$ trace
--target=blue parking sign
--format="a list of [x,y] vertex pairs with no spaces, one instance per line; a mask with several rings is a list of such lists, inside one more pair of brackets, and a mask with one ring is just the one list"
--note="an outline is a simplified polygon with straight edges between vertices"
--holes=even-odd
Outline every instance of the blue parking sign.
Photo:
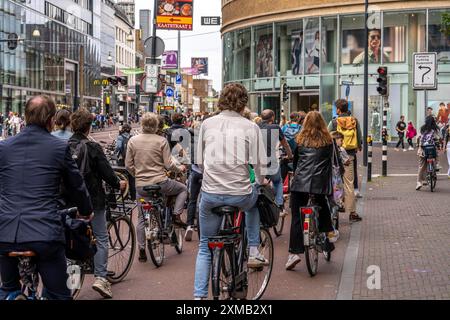
[[182,76],[179,74],[177,74],[176,77],[176,84],[182,84]]
[[172,97],[174,96],[174,92],[173,88],[169,87],[167,87],[166,92],[166,96],[168,97]]

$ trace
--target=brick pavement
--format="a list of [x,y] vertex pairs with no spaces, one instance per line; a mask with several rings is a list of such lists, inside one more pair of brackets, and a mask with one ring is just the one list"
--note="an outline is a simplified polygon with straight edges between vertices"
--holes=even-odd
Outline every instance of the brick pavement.
[[[421,191],[415,191],[416,176],[403,176],[399,177],[375,178],[371,183],[367,183],[365,197],[362,205],[364,218],[361,224],[361,234],[354,278],[353,299],[450,299],[450,180],[440,175],[438,179],[436,192],[431,193],[428,187],[423,187]],[[416,173],[416,157],[411,157],[407,152],[391,152],[389,173]],[[366,273],[367,267],[373,265],[379,266],[381,270],[381,289],[367,289],[367,280],[370,275]],[[443,154],[440,160],[446,171],[446,159]],[[374,171],[379,173],[380,161]]]

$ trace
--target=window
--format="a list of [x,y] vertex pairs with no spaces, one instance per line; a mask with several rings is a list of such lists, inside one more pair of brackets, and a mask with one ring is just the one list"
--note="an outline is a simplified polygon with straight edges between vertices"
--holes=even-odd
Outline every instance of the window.
[[300,21],[279,24],[276,26],[277,34],[277,69],[280,73],[281,76],[289,76],[303,74],[304,51],[303,30],[303,20],[298,20]]
[[[388,63],[405,62],[406,46],[407,45],[406,40],[406,32],[409,22],[410,15],[397,12],[391,13],[385,13],[383,20],[383,62]],[[369,32],[369,38],[373,34]]]
[[364,61],[364,38],[365,40],[364,31],[364,16],[360,15],[356,16],[352,16],[342,17],[341,22],[341,28],[342,32],[341,37],[342,41],[341,58],[341,63],[345,65],[346,64],[362,64]]
[[319,73],[320,67],[320,62],[321,50],[323,55],[325,53],[325,45],[322,45],[321,40],[324,41],[326,37],[324,36],[321,37],[319,29],[319,18],[310,18],[305,20],[305,32],[304,36],[305,56],[305,73],[310,74],[314,74]]
[[225,82],[235,80],[235,75],[233,71],[234,65],[235,67],[234,60],[234,47],[235,43],[234,38],[234,32],[229,32],[224,35],[223,42],[223,54],[224,58],[223,67],[223,74],[224,80]]
[[428,52],[437,52],[437,57],[439,62],[450,62],[450,36],[445,34],[444,16],[444,13],[450,14],[450,10],[430,10],[429,13],[428,38]]
[[267,26],[255,27],[255,40],[254,44],[255,60],[255,77],[260,78],[269,77],[273,77],[274,75],[273,42],[273,32],[272,25],[265,25]]

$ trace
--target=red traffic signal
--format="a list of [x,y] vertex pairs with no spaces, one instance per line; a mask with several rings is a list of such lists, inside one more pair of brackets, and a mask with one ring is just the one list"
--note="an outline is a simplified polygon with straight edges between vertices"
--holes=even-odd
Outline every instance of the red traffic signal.
[[387,67],[381,66],[377,69],[378,75],[377,81],[378,83],[377,92],[382,96],[387,96],[388,94],[388,80],[387,76],[388,72]]

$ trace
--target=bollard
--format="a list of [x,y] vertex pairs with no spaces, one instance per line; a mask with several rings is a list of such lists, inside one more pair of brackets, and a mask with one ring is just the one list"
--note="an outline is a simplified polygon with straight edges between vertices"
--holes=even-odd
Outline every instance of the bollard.
[[368,157],[367,176],[367,181],[370,182],[371,182],[372,178],[372,158],[373,142],[372,137],[370,134],[367,139],[368,147]]
[[388,101],[384,104],[383,113],[383,119],[382,140],[382,175],[383,177],[387,177],[387,148],[388,150],[387,143],[388,138],[387,129],[387,110],[389,107],[389,103]]

